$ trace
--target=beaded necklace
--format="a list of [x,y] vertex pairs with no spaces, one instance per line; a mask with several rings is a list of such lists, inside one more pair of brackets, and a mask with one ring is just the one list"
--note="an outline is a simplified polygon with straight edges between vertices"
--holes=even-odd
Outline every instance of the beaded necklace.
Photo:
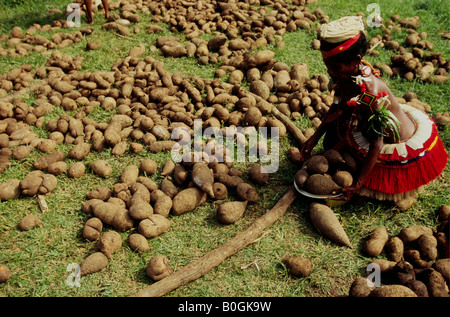
[[[370,75],[373,74],[377,79],[380,75],[379,70],[374,69],[366,60],[362,59],[359,68],[360,74],[356,76],[351,76],[354,78],[354,82],[360,87],[360,93],[346,102],[347,106],[351,108],[352,112],[349,120],[346,121],[347,130],[346,134],[357,127],[358,123],[358,117],[357,113],[360,106],[367,107],[371,110],[372,114],[368,121],[368,131],[375,134],[379,137],[386,136],[385,129],[389,126],[394,132],[394,138],[399,139],[399,122],[393,114],[387,108],[390,104],[387,93],[383,91],[376,95],[367,91],[367,86],[366,82],[371,81]],[[373,107],[376,103],[379,107],[374,111]],[[337,128],[338,137],[343,140],[339,132]]]

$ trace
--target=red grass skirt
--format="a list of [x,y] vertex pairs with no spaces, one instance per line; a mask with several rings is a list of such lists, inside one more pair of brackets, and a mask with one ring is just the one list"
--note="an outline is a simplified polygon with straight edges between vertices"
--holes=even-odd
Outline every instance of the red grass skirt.
[[[412,107],[405,105],[401,105],[403,110],[416,122],[417,127],[416,131],[412,137],[406,141],[395,144],[386,144],[383,148],[379,156],[375,166],[367,179],[364,183],[360,194],[367,196],[371,196],[380,199],[391,199],[395,200],[405,198],[403,194],[414,191],[438,177],[444,169],[447,163],[448,155],[442,142],[439,137],[436,126],[432,119],[422,112]],[[357,158],[363,160],[367,154],[369,149],[369,141],[363,137],[360,132],[349,133],[348,140],[350,148]]]

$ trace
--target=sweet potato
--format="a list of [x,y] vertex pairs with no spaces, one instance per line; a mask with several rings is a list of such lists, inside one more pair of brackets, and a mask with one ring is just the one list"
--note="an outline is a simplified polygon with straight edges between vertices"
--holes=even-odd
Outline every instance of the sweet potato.
[[173,269],[170,267],[168,258],[163,256],[156,256],[150,260],[146,268],[146,272],[147,276],[151,278],[152,280],[157,281],[162,279],[168,276],[173,273]]
[[108,259],[106,255],[101,252],[95,252],[87,257],[81,264],[80,267],[80,272],[81,276],[83,276],[100,271],[106,267],[108,263]]
[[95,241],[100,238],[102,230],[103,230],[103,224],[100,219],[96,217],[92,217],[86,221],[84,226],[83,229],[83,237],[88,240],[93,241]]
[[191,175],[193,183],[206,193],[211,197],[214,198],[213,185],[214,181],[214,177],[213,173],[209,167],[204,163],[203,162],[199,162],[199,163],[194,164]]
[[138,252],[146,252],[150,250],[150,247],[147,239],[142,235],[138,233],[134,233],[129,236],[128,241],[129,246],[131,250]]
[[120,234],[115,231],[110,230],[104,233],[100,238],[97,243],[97,245],[101,252],[105,254],[108,259],[112,258],[113,253],[117,251],[122,245],[122,240]]
[[180,215],[192,211],[201,204],[206,201],[206,193],[199,189],[199,188],[193,187],[184,189],[177,194],[173,199],[172,212],[175,215]]
[[302,257],[298,256],[291,256],[287,257],[282,260],[289,272],[293,275],[297,277],[306,277],[310,275],[313,269],[313,265],[311,261],[307,258]]
[[383,227],[376,227],[371,233],[369,237],[365,242],[363,248],[365,254],[370,257],[375,257],[381,254],[387,241],[388,241],[389,237],[387,230]]
[[154,214],[139,222],[138,228],[138,232],[142,235],[147,238],[152,238],[158,236],[170,228],[171,225],[171,221],[165,217],[159,214]]
[[97,175],[101,177],[105,178],[109,177],[112,173],[112,167],[110,163],[105,160],[103,160],[99,159],[94,161],[89,164],[89,168]]
[[308,177],[305,184],[305,187],[307,191],[313,194],[322,195],[328,195],[333,194],[336,190],[340,189],[340,186],[335,183],[332,179],[324,175],[320,174],[313,174]]
[[242,201],[229,201],[223,203],[217,208],[216,213],[216,217],[221,223],[226,224],[231,224],[235,222],[240,219],[243,215],[246,209],[248,202],[246,201],[240,202]]
[[326,237],[335,242],[349,247],[353,248],[349,239],[345,231],[332,209],[326,205],[316,202],[312,202],[309,209],[310,218],[315,228],[322,234]]
[[26,231],[33,229],[42,225],[42,224],[41,220],[34,215],[33,214],[29,214],[21,219],[18,225],[21,230]]

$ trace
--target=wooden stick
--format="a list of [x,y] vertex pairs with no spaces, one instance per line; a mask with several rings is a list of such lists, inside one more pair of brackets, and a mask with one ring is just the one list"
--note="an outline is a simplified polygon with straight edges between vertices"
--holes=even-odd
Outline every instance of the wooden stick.
[[185,266],[176,272],[168,276],[161,280],[156,282],[133,295],[135,297],[159,297],[166,294],[180,286],[184,285],[202,276],[220,264],[226,259],[254,241],[264,230],[280,218],[285,213],[296,197],[296,191],[294,187],[291,187],[280,200],[276,203],[274,207],[252,223],[247,229],[241,232],[221,246],[209,252],[196,261]]

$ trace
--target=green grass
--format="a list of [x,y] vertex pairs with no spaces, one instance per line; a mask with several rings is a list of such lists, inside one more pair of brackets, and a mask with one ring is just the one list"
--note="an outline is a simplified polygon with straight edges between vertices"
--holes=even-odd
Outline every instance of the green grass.
[[[280,166],[278,172],[272,175],[270,186],[256,186],[262,198],[258,204],[249,206],[244,218],[229,227],[217,223],[214,215],[216,203],[212,201],[187,214],[171,218],[172,228],[160,236],[149,240],[151,251],[143,254],[134,253],[127,245],[128,232],[122,233],[123,247],[114,254],[105,270],[81,278],[81,288],[66,286],[69,263],[81,263],[88,255],[97,250],[95,243],[84,240],[81,233],[83,223],[90,217],[80,210],[86,193],[99,186],[111,187],[116,183],[123,168],[130,164],[136,164],[146,157],[153,157],[161,166],[170,154],[151,154],[146,149],[139,154],[114,157],[109,149],[99,153],[92,152],[85,160],[86,164],[98,158],[104,158],[113,165],[114,174],[106,180],[87,172],[81,179],[71,179],[63,175],[58,176],[58,186],[46,199],[49,210],[42,214],[35,197],[23,197],[0,203],[0,263],[8,265],[14,274],[9,281],[0,285],[0,296],[13,297],[93,297],[128,296],[153,283],[144,272],[149,259],[157,255],[167,256],[173,269],[177,270],[229,240],[274,206],[291,185],[296,167],[288,159],[285,151],[296,142],[291,136],[280,139]],[[449,166],[442,176],[427,186],[412,209],[399,213],[392,204],[377,201],[351,202],[334,209],[354,246],[354,250],[337,245],[319,234],[311,224],[307,213],[310,200],[300,195],[283,217],[270,227],[254,242],[200,278],[169,293],[167,297],[210,297],[214,296],[249,297],[322,297],[346,295],[355,276],[365,275],[365,267],[370,261],[361,251],[363,239],[377,226],[385,226],[393,236],[402,228],[410,224],[437,225],[436,210],[442,205],[450,203]],[[138,25],[142,31],[124,38],[101,29],[104,18],[97,14],[93,34],[60,51],[65,54],[84,57],[82,72],[107,71],[126,56],[130,48],[140,43],[144,44],[148,55],[163,61],[168,71],[212,79],[218,65],[199,65],[194,58],[166,58],[157,50],[152,49],[158,34],[146,34],[145,29],[152,17],[143,15]],[[446,59],[450,58],[448,42],[439,38],[437,30],[448,28],[450,16],[449,1],[378,1],[384,20],[397,13],[404,17],[418,15],[423,26],[421,30],[428,32],[430,40]],[[8,33],[17,24],[25,30],[35,23],[51,25],[52,19],[44,15],[47,10],[53,8],[64,9],[68,1],[57,0],[45,1],[33,0],[24,4],[19,1],[1,2],[0,7],[0,33]],[[307,62],[311,74],[327,73],[320,54],[309,47],[315,33],[302,30],[284,34],[285,48],[267,47],[274,50],[276,60],[292,65],[297,62]],[[411,82],[398,78],[384,78],[395,94],[401,97],[407,90],[416,92],[419,99],[432,105],[432,113],[447,111],[450,104],[449,83],[438,85]],[[311,11],[320,8],[333,19],[359,12],[367,13],[366,6],[374,1],[341,1],[323,0],[309,6]],[[294,254],[310,258],[315,266],[312,274],[306,278],[296,278],[290,275],[281,260],[286,256]],[[14,161],[11,167],[0,176],[0,183],[11,178],[23,179],[32,168],[32,163],[43,154],[33,150],[30,156],[20,162]],[[13,58],[5,56],[0,58],[1,74],[26,62],[36,67],[45,64],[48,55],[32,53],[28,56]],[[43,223],[42,227],[24,233],[17,228],[20,218],[31,213],[37,215]],[[97,109],[88,116],[99,121],[107,121],[112,112]],[[367,56],[370,62],[389,61],[390,52],[380,48],[380,57]],[[85,51],[86,41],[97,41],[103,46],[97,51]],[[450,145],[449,129],[439,132],[448,149]],[[310,127],[310,121],[304,118],[294,123],[303,128]],[[64,112],[59,109],[45,118],[57,118]],[[67,154],[72,146],[64,144],[57,148]],[[38,135],[47,136],[49,131],[35,128]],[[171,34],[168,27],[161,23],[164,35]],[[244,170],[251,164],[246,162],[237,165]],[[399,40],[405,39],[406,32],[394,36]],[[38,33],[50,37],[56,31]],[[379,30],[370,28],[369,35],[375,35]],[[158,183],[161,179],[158,173],[152,177]],[[34,96],[27,101],[32,104]],[[82,26],[88,25],[82,19]],[[69,165],[75,161],[67,160]]]

